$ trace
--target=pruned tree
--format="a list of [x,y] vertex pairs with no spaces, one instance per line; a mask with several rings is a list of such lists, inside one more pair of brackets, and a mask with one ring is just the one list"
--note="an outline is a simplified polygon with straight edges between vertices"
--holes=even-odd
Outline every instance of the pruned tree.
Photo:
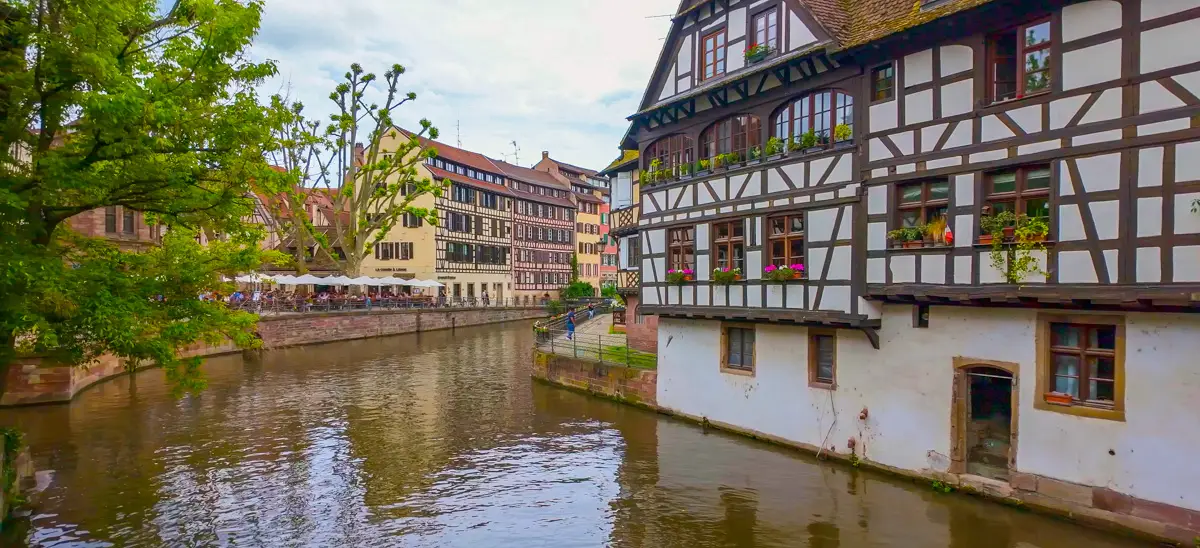
[[361,274],[362,262],[407,213],[432,224],[437,224],[437,210],[413,205],[417,199],[425,194],[441,195],[445,187],[420,174],[418,166],[438,153],[429,140],[438,138],[438,130],[427,120],[422,120],[416,132],[400,129],[392,116],[398,108],[416,99],[416,93],[400,94],[399,81],[406,68],[395,64],[384,75],[382,82],[384,93],[382,105],[366,100],[367,92],[375,88],[376,76],[355,63],[329,97],[337,108],[326,125],[304,118],[302,103],[290,103],[277,95],[273,100],[275,142],[277,146],[272,156],[292,181],[287,200],[294,207],[305,193],[321,192],[329,199],[328,227],[317,227],[305,216],[280,221],[280,225],[296,232],[298,241],[312,242],[326,259],[337,263],[345,275],[355,278]]
[[[273,64],[248,61],[244,55],[259,27],[262,0],[177,0],[164,15],[148,0],[7,0],[0,3],[0,249],[0,367],[10,362],[19,350],[47,354],[66,363],[83,363],[105,352],[138,361],[153,358],[178,379],[195,370],[196,362],[176,359],[175,349],[197,341],[229,339],[252,346],[254,317],[195,299],[198,293],[222,287],[222,278],[256,267],[264,257],[256,244],[262,233],[242,220],[254,210],[248,180],[266,180],[265,144],[270,142],[265,108],[256,100],[255,87],[276,71]],[[141,254],[123,251],[106,242],[79,237],[65,223],[74,216],[110,205],[145,213],[149,221],[166,226],[167,235],[161,245]],[[221,232],[225,240],[202,248],[193,237],[201,231]]]

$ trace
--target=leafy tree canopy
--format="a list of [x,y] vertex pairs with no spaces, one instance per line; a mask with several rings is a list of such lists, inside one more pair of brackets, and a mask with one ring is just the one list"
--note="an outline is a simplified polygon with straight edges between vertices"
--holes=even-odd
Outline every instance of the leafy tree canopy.
[[[225,336],[250,345],[254,319],[196,299],[199,292],[221,287],[221,277],[255,268],[264,257],[257,243],[262,234],[244,221],[253,209],[250,181],[268,184],[273,180],[264,158],[269,143],[268,112],[256,99],[255,86],[276,72],[273,64],[249,61],[244,54],[259,27],[262,0],[177,0],[167,13],[158,13],[155,0],[8,0],[0,4],[0,246],[6,251],[0,258],[0,366],[9,362],[18,350],[47,353],[76,363],[108,351],[129,358],[154,358],[182,378],[196,365],[174,360],[174,347]],[[111,205],[142,212],[168,230],[161,246],[134,254],[72,233],[66,221],[74,216]],[[223,240],[203,248],[193,240],[200,231],[223,234]]]

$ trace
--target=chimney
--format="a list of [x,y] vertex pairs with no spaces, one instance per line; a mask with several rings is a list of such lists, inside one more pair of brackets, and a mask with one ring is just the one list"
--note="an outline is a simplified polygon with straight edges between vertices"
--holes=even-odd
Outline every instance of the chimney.
[[548,151],[542,151],[542,158],[545,159],[549,159],[549,155]]

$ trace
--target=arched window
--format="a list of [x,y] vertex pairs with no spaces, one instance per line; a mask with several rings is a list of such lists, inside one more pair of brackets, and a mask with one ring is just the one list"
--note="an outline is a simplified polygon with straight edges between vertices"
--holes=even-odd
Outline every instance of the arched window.
[[[780,108],[773,117],[773,136],[805,148],[812,146],[826,146],[838,141],[846,141],[852,139],[854,126],[853,99],[849,94],[836,90],[824,90],[797,98]],[[843,124],[850,132],[843,130],[840,135],[836,128]],[[805,135],[810,133],[812,135],[805,144]]]
[[702,159],[709,159],[722,154],[737,154],[739,160],[745,160],[749,150],[761,146],[762,137],[760,120],[756,117],[751,115],[737,115],[715,123],[704,131],[701,136],[700,155]]
[[674,175],[679,175],[679,167],[693,163],[694,147],[694,141],[689,137],[677,134],[663,137],[652,143],[648,146],[644,155],[644,169],[653,171],[654,160],[658,160],[661,165],[656,169],[665,170],[671,170]]

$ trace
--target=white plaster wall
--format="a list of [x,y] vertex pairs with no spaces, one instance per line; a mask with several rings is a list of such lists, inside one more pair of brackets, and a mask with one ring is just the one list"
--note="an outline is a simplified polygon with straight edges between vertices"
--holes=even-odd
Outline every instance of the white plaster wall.
[[1121,4],[1114,0],[1095,0],[1067,6],[1062,9],[1062,41],[1067,42],[1120,28],[1122,17]]
[[1186,106],[1180,99],[1170,92],[1165,89],[1162,85],[1155,81],[1149,81],[1140,84],[1138,97],[1139,103],[1139,113],[1144,114],[1152,112],[1171,109]]
[[1081,95],[1055,100],[1050,103],[1050,129],[1060,129],[1066,126],[1070,121],[1078,112],[1087,99],[1088,95]]
[[796,13],[789,10],[788,24],[789,50],[795,50],[816,42],[816,38],[812,31],[802,22]]
[[1149,2],[1145,2],[1141,9],[1141,21],[1147,21],[1193,8],[1200,7],[1200,0],[1153,0]]
[[908,94],[905,99],[905,124],[916,124],[926,122],[933,119],[933,90],[925,90],[917,93]]
[[[753,377],[724,374],[719,369],[720,322],[661,318],[659,326],[659,356],[658,403],[666,408],[803,443],[846,452],[846,439],[857,438],[859,454],[872,461],[909,470],[944,469],[949,456],[953,361],[955,356],[1017,363],[1018,369],[1018,470],[1082,484],[1105,487],[1140,498],[1200,510],[1200,491],[1179,486],[1200,484],[1200,466],[1194,465],[1194,455],[1200,447],[1200,422],[1188,410],[1200,397],[1200,373],[1192,357],[1200,353],[1200,319],[1189,315],[1133,314],[1126,315],[1126,422],[1072,416],[1033,408],[1036,392],[1036,310],[932,307],[929,329],[911,328],[911,306],[885,305],[879,332],[882,350],[874,350],[860,332],[838,331],[837,391],[810,388],[807,384],[807,331],[804,327],[760,325],[756,328],[756,371]],[[857,419],[863,407],[870,411],[867,421]]]
[[677,54],[677,67],[676,76],[679,76],[690,71],[692,67],[692,54],[693,50],[692,43],[692,34],[686,34],[681,41],[681,46]]
[[933,49],[922,51],[906,56],[903,61],[903,71],[904,87],[909,87],[925,83],[932,81]]
[[746,33],[746,17],[747,11],[745,7],[730,10],[728,17],[729,24],[727,28],[728,30],[728,40],[735,40],[743,37]]
[[973,80],[968,79],[941,87],[942,113],[944,117],[954,116],[967,113],[971,111],[974,105],[973,88],[974,87]]
[[[869,106],[869,128],[872,133],[896,128],[898,124],[898,101],[893,100]],[[872,160],[876,159],[873,154]]]
[[942,77],[952,75],[969,70],[973,67],[973,59],[974,53],[971,47],[963,45],[949,45],[940,47],[941,64],[940,69]]
[[[1140,52],[1141,68],[1142,73],[1146,73],[1200,61],[1200,48],[1188,47],[1179,47],[1179,45],[1191,43],[1194,37],[1200,35],[1200,20],[1194,19],[1143,32],[1141,38]],[[1161,3],[1167,0],[1154,0]]]
[[1110,88],[1101,93],[1101,96],[1081,119],[1080,124],[1086,124],[1117,119],[1121,117],[1122,97],[1122,91],[1118,88]]

